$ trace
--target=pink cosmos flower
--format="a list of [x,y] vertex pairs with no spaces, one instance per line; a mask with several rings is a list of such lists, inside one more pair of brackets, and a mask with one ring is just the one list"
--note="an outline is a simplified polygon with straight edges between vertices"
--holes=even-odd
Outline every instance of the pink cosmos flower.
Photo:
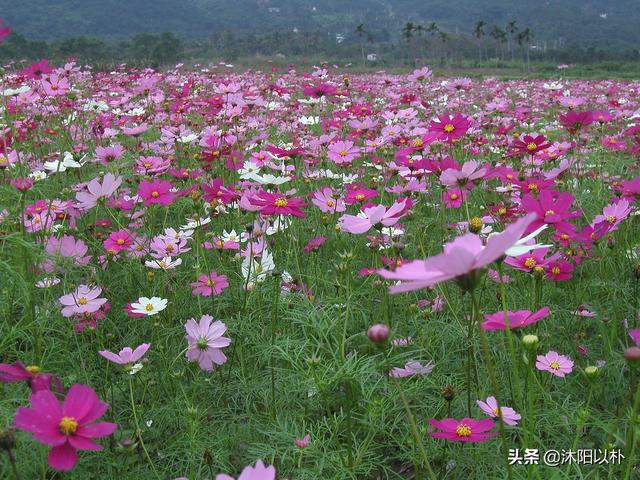
[[389,208],[382,205],[378,205],[366,208],[356,216],[352,215],[343,215],[339,220],[339,225],[342,230],[354,234],[361,234],[376,226],[391,226],[396,224],[407,212],[412,204],[412,200],[408,198],[398,200]]
[[360,155],[360,148],[350,141],[338,141],[328,146],[328,158],[333,161],[338,165],[350,165],[354,159]]
[[119,144],[115,144],[105,147],[96,147],[95,152],[96,160],[105,165],[106,165],[119,159],[124,155],[125,151],[124,147]]
[[69,82],[65,77],[61,77],[56,74],[51,74],[44,79],[40,82],[43,90],[47,95],[54,96],[59,96],[66,95],[71,86]]
[[33,434],[34,439],[41,443],[52,446],[48,456],[48,464],[57,470],[68,471],[74,467],[77,461],[77,450],[101,450],[102,446],[94,442],[92,438],[101,438],[112,434],[118,428],[115,423],[104,422],[92,423],[106,412],[108,405],[100,400],[93,389],[86,385],[74,384],[67,394],[62,405],[53,393],[47,390],[41,390],[31,395],[31,408],[19,407],[16,413],[14,424],[19,429]]
[[440,176],[440,182],[446,186],[453,186],[466,187],[467,185],[475,180],[484,178],[487,172],[487,168],[480,168],[480,162],[472,160],[464,163],[461,169],[449,168],[442,172]]
[[529,232],[534,231],[546,223],[561,231],[570,232],[572,227],[567,220],[581,215],[580,211],[571,211],[570,209],[575,197],[567,192],[559,192],[552,190],[542,190],[537,198],[530,195],[525,195],[522,200],[522,207],[528,213],[534,212],[539,216],[529,227]]
[[125,347],[117,354],[104,350],[98,352],[101,356],[114,363],[124,365],[136,362],[143,357],[152,344],[144,343],[133,349],[129,347]]
[[91,313],[97,311],[101,306],[107,302],[107,298],[98,298],[102,291],[101,287],[92,287],[85,285],[79,285],[73,293],[65,295],[59,298],[59,301],[63,307],[61,312],[63,316],[68,317],[78,313]]
[[574,363],[569,357],[561,355],[554,351],[550,351],[545,355],[537,355],[536,368],[539,370],[549,372],[558,377],[565,377],[565,375],[571,373],[574,365]]
[[640,347],[640,329],[628,329],[628,334],[636,346]]
[[326,237],[322,236],[318,236],[313,238],[312,238],[304,248],[303,251],[304,253],[308,253],[314,250],[318,250],[320,246],[324,244],[327,239]]
[[477,405],[487,414],[491,417],[501,419],[505,424],[513,426],[517,424],[522,417],[513,409],[509,407],[503,406],[498,407],[497,399],[490,395],[485,402],[477,399]]
[[119,231],[112,232],[107,239],[104,240],[103,244],[105,248],[109,254],[114,255],[121,251],[129,249],[133,244],[134,238],[131,233],[127,230],[117,230]]
[[476,420],[469,418],[464,418],[460,420],[452,418],[446,418],[442,420],[430,419],[429,424],[433,427],[443,431],[437,432],[430,432],[429,435],[435,438],[445,439],[450,441],[465,442],[480,442],[485,441],[498,434],[497,432],[487,432],[496,426],[495,422],[490,419]]
[[[88,251],[88,246],[81,240],[76,239],[72,236],[68,235],[62,235],[61,237],[49,236],[46,242],[45,251],[46,252],[51,255],[59,255],[60,257],[72,259],[75,265],[87,265],[91,259],[91,256],[85,255]],[[48,259],[43,263],[43,269],[48,272],[53,271],[54,266],[52,260]]]
[[190,319],[186,322],[185,327],[187,333],[188,349],[186,353],[187,359],[192,362],[198,361],[200,368],[207,371],[213,371],[213,364],[222,365],[228,360],[221,349],[231,344],[231,339],[222,336],[228,328],[222,321],[216,321],[212,323],[213,317],[207,315],[203,315],[198,323],[195,319]]
[[471,121],[466,116],[459,114],[442,114],[436,119],[431,121],[429,127],[429,131],[438,135],[437,139],[449,142],[455,140],[463,136],[467,132],[471,125]]
[[[510,329],[516,329],[524,327],[534,323],[543,318],[547,317],[549,314],[549,308],[546,306],[533,313],[529,310],[507,311],[507,317]],[[500,311],[493,314],[484,314],[485,321],[481,325],[484,330],[506,330],[506,323],[504,316],[504,312]]]
[[618,229],[618,225],[625,219],[628,217],[631,211],[630,204],[626,199],[621,199],[614,203],[605,206],[602,214],[596,216],[591,225],[594,229],[596,225],[606,222],[609,231],[614,231]]
[[87,191],[76,192],[76,198],[78,201],[78,207],[87,210],[96,206],[100,199],[110,197],[119,187],[123,181],[122,177],[107,173],[100,184],[100,178],[96,178],[90,181],[87,186]]
[[458,237],[451,242],[445,244],[443,253],[424,260],[417,260],[401,266],[394,271],[382,270],[377,271],[384,279],[399,280],[400,284],[389,287],[390,293],[400,293],[429,287],[448,280],[465,277],[471,273],[492,263],[504,255],[505,251],[514,245],[520,238],[527,228],[537,218],[534,213],[520,219],[506,228],[504,232],[489,237],[485,245],[480,237],[471,233]]
[[310,436],[311,435],[307,434],[302,438],[297,438],[294,440],[294,444],[300,449],[304,449],[305,448],[309,445],[310,441]]
[[63,392],[62,386],[58,377],[52,374],[42,373],[39,367],[34,365],[24,366],[20,361],[13,364],[0,363],[0,382],[16,382],[25,381],[34,393],[40,390],[51,390],[51,384],[54,383],[58,392]]
[[469,193],[468,189],[454,188],[446,191],[442,193],[442,200],[446,208],[460,208],[464,200],[468,197]]
[[[265,466],[261,460],[257,460],[255,467],[251,466],[246,466],[241,473],[237,480],[276,480],[276,470],[274,466]],[[215,480],[235,480],[234,477],[224,474],[218,474]]]
[[264,215],[291,215],[302,218],[306,216],[302,209],[302,207],[306,204],[302,198],[289,198],[284,194],[276,192],[276,193],[267,192],[263,191],[250,198],[250,203],[255,206],[259,207],[260,213]]
[[341,198],[336,198],[334,191],[331,187],[324,187],[317,191],[313,192],[313,194],[311,202],[319,208],[324,213],[329,213],[344,212],[346,208],[344,200]]
[[212,273],[200,275],[197,282],[192,282],[191,285],[193,295],[198,295],[206,297],[213,295],[220,295],[223,290],[227,288],[229,284],[225,275],[219,275],[215,272],[210,272]]
[[389,377],[399,378],[403,378],[416,375],[425,375],[430,373],[433,369],[435,365],[430,361],[426,364],[424,366],[419,363],[421,362],[414,361],[410,361],[406,363],[405,368],[396,367],[392,368],[389,373]]
[[144,180],[139,184],[138,195],[143,198],[145,205],[158,204],[165,206],[168,206],[174,200],[174,194],[170,191],[172,187],[171,183],[165,180],[155,180],[151,182]]

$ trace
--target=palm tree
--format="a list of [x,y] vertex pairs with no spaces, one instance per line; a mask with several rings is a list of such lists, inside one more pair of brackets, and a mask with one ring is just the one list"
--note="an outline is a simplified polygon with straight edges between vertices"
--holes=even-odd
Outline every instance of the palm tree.
[[523,58],[528,71],[530,68],[530,42],[533,37],[533,33],[529,27],[522,31],[516,37],[518,44],[526,49],[526,57]]
[[479,62],[482,63],[482,44],[481,42],[482,38],[485,34],[484,28],[487,24],[482,19],[476,23],[473,35],[477,40],[478,46]]
[[368,33],[364,27],[364,24],[359,24],[354,31],[354,33],[359,37],[360,41],[361,53],[362,63],[364,66],[365,62],[365,56],[363,38],[366,35],[368,35]]
[[415,66],[415,55],[413,52],[413,34],[416,30],[416,26],[411,22],[407,22],[402,30],[402,35],[404,39],[407,43],[409,51],[409,55],[412,59],[412,62]]
[[500,51],[502,54],[503,50],[502,46],[507,40],[507,36],[506,32],[496,25],[494,25],[491,32],[490,31],[490,36],[495,39],[497,43],[496,46],[496,58],[498,58],[498,47],[500,47]]
[[511,42],[518,30],[517,21],[513,20],[507,23],[506,30],[510,35],[508,38],[508,50],[510,51],[512,60],[513,60],[513,47]]

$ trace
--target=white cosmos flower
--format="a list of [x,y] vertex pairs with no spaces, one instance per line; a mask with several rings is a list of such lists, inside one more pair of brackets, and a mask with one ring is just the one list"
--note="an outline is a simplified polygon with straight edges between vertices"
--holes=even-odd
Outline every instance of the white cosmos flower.
[[145,265],[150,268],[166,270],[173,269],[182,264],[182,259],[177,257],[174,261],[171,257],[165,257],[160,260],[151,260],[145,261]]
[[159,297],[153,297],[149,298],[145,297],[140,297],[137,302],[131,303],[132,312],[149,316],[155,315],[166,308],[168,301],[167,299],[163,299]]
[[70,152],[65,152],[61,160],[46,162],[44,164],[44,168],[52,172],[63,172],[70,168],[80,168],[82,165],[82,163],[76,161],[73,156]]
[[256,283],[260,283],[264,281],[268,273],[269,273],[275,270],[275,266],[272,254],[265,249],[262,253],[262,256],[258,259],[246,257],[244,259],[241,266],[242,275],[247,288],[253,288]]
[[539,228],[528,235],[524,237],[519,240],[511,247],[505,251],[505,255],[515,257],[522,255],[530,251],[544,248],[548,248],[553,245],[541,244],[526,244],[530,241],[536,237],[540,233],[545,230],[549,226],[545,224]]
[[319,123],[319,117],[317,116],[303,116],[299,118],[299,122],[304,125],[315,125]]
[[250,174],[244,177],[245,178],[251,180],[264,185],[266,184],[281,185],[291,180],[291,177],[278,177],[271,174],[258,175],[256,174]]
[[221,238],[223,242],[242,242],[246,241],[246,239],[242,239],[240,235],[237,234],[235,230],[231,230],[230,233],[223,229],[223,233],[221,237]]
[[260,167],[254,163],[250,161],[246,161],[241,168],[238,173],[239,173],[241,179],[250,179],[252,175],[257,175],[260,171]]
[[47,174],[43,171],[35,171],[29,174],[30,179],[31,177],[34,181],[38,181],[43,180],[47,178]]
[[129,373],[130,375],[134,375],[135,374],[143,368],[143,364],[141,363],[136,363],[130,368]]
[[211,222],[211,218],[209,217],[202,217],[197,219],[187,218],[187,224],[182,226],[180,226],[180,230],[189,230],[193,231],[197,228],[207,224]]
[[191,143],[197,139],[198,137],[197,135],[192,133],[178,138],[177,141],[181,143]]
[[35,283],[37,284],[34,285],[38,288],[47,288],[51,287],[60,283],[60,279],[56,277],[47,277]]
[[29,92],[31,89],[29,86],[25,85],[22,86],[14,89],[8,88],[10,89],[5,89],[2,93],[3,96],[14,96],[19,95],[23,93]]

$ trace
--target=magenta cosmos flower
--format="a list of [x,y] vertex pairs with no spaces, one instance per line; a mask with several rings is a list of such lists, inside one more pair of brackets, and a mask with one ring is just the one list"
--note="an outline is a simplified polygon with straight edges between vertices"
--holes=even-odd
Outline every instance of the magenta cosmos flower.
[[503,406],[498,407],[497,399],[490,395],[485,402],[477,399],[477,405],[488,415],[493,418],[500,418],[505,424],[513,426],[517,424],[521,417],[515,410],[509,407]]
[[77,462],[77,450],[101,450],[102,446],[96,443],[91,439],[104,437],[112,434],[118,426],[114,423],[104,422],[92,423],[106,412],[108,405],[100,400],[92,388],[86,385],[74,384],[67,394],[62,406],[53,393],[47,390],[42,390],[35,393],[30,398],[31,408],[23,407],[18,408],[14,422],[15,426],[19,429],[33,434],[34,439],[41,443],[52,446],[48,456],[48,464],[55,469],[66,471],[71,470]]
[[25,381],[34,393],[40,390],[51,390],[51,384],[53,383],[59,392],[63,391],[62,386],[58,377],[52,374],[42,373],[39,367],[35,365],[24,366],[20,361],[13,364],[0,363],[0,382],[16,382]]
[[[547,317],[549,314],[549,308],[546,306],[533,313],[529,310],[507,311],[507,317],[510,329],[516,329],[524,327],[534,323],[543,318]],[[504,310],[491,314],[484,314],[485,321],[481,325],[484,330],[506,330],[505,314]]]
[[129,249],[133,244],[134,238],[128,230],[123,229],[111,233],[108,238],[104,240],[103,244],[108,254],[114,255],[121,251]]
[[151,182],[144,180],[139,184],[138,194],[143,200],[145,205],[158,204],[165,206],[167,206],[173,201],[174,195],[171,191],[172,185],[171,183],[165,180],[156,180]]
[[435,438],[445,439],[450,441],[465,442],[480,442],[488,440],[498,434],[495,432],[487,432],[496,425],[494,421],[490,419],[477,420],[466,418],[459,420],[452,418],[446,418],[440,421],[433,419],[429,420],[429,424],[433,427],[442,431],[430,432],[429,435]]
[[[237,480],[275,480],[276,476],[276,470],[274,466],[265,466],[261,460],[257,460],[255,467],[249,465],[244,468]],[[215,480],[235,480],[234,478],[226,474],[218,474]]]
[[7,26],[4,24],[4,20],[0,18],[0,42],[1,42],[11,33],[12,29],[11,27]]
[[377,272],[386,279],[399,280],[400,284],[389,287],[389,293],[406,292],[429,287],[448,280],[465,277],[471,273],[488,265],[502,257],[507,249],[513,246],[520,238],[527,228],[536,218],[536,214],[530,214],[507,227],[504,232],[488,238],[485,245],[480,237],[471,233],[458,237],[445,245],[443,253],[424,260],[417,260],[401,266],[392,271],[382,269]]
[[567,374],[571,373],[574,365],[574,363],[568,356],[560,355],[556,351],[551,351],[544,355],[538,355],[536,359],[536,369],[549,372],[558,377],[563,377]]
[[86,285],[79,285],[75,292],[60,297],[59,300],[63,307],[61,312],[64,317],[69,317],[75,314],[93,313],[100,309],[100,307],[107,302],[107,298],[98,298],[102,291],[101,287],[90,287]]
[[186,354],[187,359],[192,362],[197,361],[201,369],[209,371],[213,370],[213,364],[222,365],[228,360],[221,349],[230,345],[232,339],[222,336],[228,328],[222,321],[216,321],[212,323],[213,317],[207,315],[203,315],[198,323],[195,319],[190,319],[186,322],[185,327],[187,333],[188,347]]
[[304,200],[300,198],[287,198],[285,194],[279,193],[261,192],[250,198],[250,203],[255,206],[259,207],[260,213],[264,215],[291,215],[302,218],[306,215],[302,210],[305,204]]
[[104,350],[98,352],[101,356],[114,363],[124,365],[136,362],[143,357],[152,344],[144,343],[133,349],[129,347],[124,348],[117,354]]
[[191,285],[193,295],[200,295],[206,297],[213,295],[220,295],[224,289],[226,289],[229,285],[226,276],[217,274],[216,272],[210,272],[212,273],[200,275],[197,282],[192,282]]
[[466,116],[459,114],[443,114],[432,120],[429,126],[429,131],[437,134],[437,139],[450,142],[463,136],[467,132],[471,125],[471,121]]

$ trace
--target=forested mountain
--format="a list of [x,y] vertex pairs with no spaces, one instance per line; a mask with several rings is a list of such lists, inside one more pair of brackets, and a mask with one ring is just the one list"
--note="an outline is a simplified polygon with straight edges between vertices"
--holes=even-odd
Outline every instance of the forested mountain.
[[394,40],[400,37],[403,26],[408,22],[423,23],[436,22],[441,29],[450,33],[472,33],[477,22],[486,21],[488,36],[493,24],[503,27],[510,21],[531,28],[536,42],[547,42],[550,48],[575,44],[586,47],[637,49],[640,44],[640,2],[636,0],[339,0],[0,0],[0,15],[22,35],[35,39],[48,39],[72,36],[120,37],[143,32],[175,32],[187,38],[205,37],[218,32],[230,32],[303,31],[325,32],[329,35],[352,33],[355,25],[364,24],[368,33],[378,41]]

